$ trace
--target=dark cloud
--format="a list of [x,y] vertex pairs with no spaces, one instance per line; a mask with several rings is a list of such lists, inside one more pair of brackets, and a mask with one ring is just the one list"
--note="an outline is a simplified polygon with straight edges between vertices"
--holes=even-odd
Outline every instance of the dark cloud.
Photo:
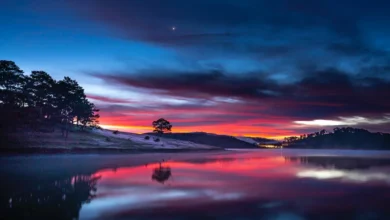
[[324,27],[336,32],[353,38],[360,35],[360,22],[381,18],[382,19],[390,17],[387,10],[390,5],[389,1],[376,0],[372,1],[332,0],[322,1],[300,0],[296,1],[280,0],[269,1],[249,0],[236,1],[216,0],[212,1],[206,0],[191,1],[171,0],[162,1],[158,0],[136,0],[132,1],[120,0],[107,1],[101,0],[94,0],[78,1],[72,0],[67,3],[85,16],[100,21],[117,28],[123,32],[145,38],[156,39],[156,36],[174,36],[176,33],[167,33],[167,29],[172,26],[177,26],[181,33],[188,34],[198,34],[210,29],[226,31],[237,28],[243,27],[247,30],[259,28],[294,28],[298,29]]
[[378,49],[370,48],[362,42],[358,42],[360,43],[334,43],[329,45],[328,48],[329,50],[337,53],[341,55],[352,56],[374,56],[378,57],[382,56],[383,57],[387,57],[388,53],[383,50]]
[[[111,33],[122,38],[147,42],[177,49],[185,56],[195,55],[197,60],[221,60],[229,58],[244,59],[251,59],[257,62],[258,69],[276,68],[278,72],[284,72],[298,68],[299,64],[313,62],[317,66],[321,64],[325,67],[335,67],[353,65],[372,65],[383,64],[383,60],[390,59],[389,51],[382,47],[378,47],[367,34],[371,33],[372,29],[380,30],[390,26],[390,15],[387,10],[390,6],[388,1],[376,0],[372,1],[332,0],[322,1],[300,0],[296,1],[280,0],[271,1],[247,0],[238,1],[230,0],[201,0],[195,1],[169,0],[165,1],[155,0],[136,0],[132,1],[120,0],[107,1],[101,0],[94,0],[78,1],[72,0],[66,3],[78,16],[98,22],[109,28]],[[170,28],[176,27],[175,32]]]
[[390,80],[390,59],[386,64],[380,65],[374,65],[362,68],[359,73],[359,75],[366,77],[376,77],[384,79]]
[[[240,75],[227,74],[220,71],[200,72],[158,72],[154,71],[135,74],[123,74],[111,75],[95,74],[95,76],[105,80],[109,83],[134,88],[148,89],[157,94],[164,95],[178,96],[186,98],[201,98],[210,99],[217,97],[235,98],[243,101],[245,105],[268,106],[269,113],[305,118],[331,117],[338,116],[384,114],[390,112],[390,82],[379,78],[372,77],[359,78],[335,69],[329,69],[320,71],[306,73],[304,78],[295,83],[287,84],[280,84],[276,81],[258,77],[254,74]],[[254,107],[254,113],[258,110]]]
[[87,98],[103,102],[108,103],[133,103],[135,102],[125,99],[113,98],[102,96],[90,94],[87,94]]
[[155,90],[159,90],[159,93],[182,96],[186,97],[207,98],[214,96],[233,97],[245,97],[250,98],[254,97],[261,98],[272,97],[278,94],[273,93],[274,82],[271,81],[261,80],[254,76],[238,76],[228,75],[218,70],[203,72],[173,72],[169,71],[163,72],[154,71],[141,73],[136,75],[129,75],[125,74],[117,75],[109,75],[93,74],[96,76],[114,84],[127,85],[133,87]]

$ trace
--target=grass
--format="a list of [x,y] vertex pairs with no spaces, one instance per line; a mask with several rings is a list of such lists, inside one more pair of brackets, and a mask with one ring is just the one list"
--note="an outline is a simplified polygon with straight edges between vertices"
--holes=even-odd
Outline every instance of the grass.
[[107,137],[103,135],[98,134],[88,131],[77,131],[69,132],[68,138],[63,138],[60,130],[57,130],[51,133],[33,132],[29,132],[14,134],[9,135],[18,140],[20,147],[24,147],[55,148],[88,148],[92,147],[107,148],[143,148],[148,147],[134,142],[130,140],[112,137],[109,137],[109,141],[107,141]]

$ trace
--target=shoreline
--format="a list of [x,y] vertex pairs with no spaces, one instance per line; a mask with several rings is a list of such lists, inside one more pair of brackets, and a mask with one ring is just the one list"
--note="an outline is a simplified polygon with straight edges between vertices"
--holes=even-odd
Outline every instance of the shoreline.
[[152,153],[184,153],[191,152],[195,153],[202,152],[222,152],[227,150],[222,148],[220,149],[216,148],[208,149],[190,149],[186,148],[178,149],[161,149],[143,148],[145,149],[138,148],[134,149],[124,148],[89,148],[83,147],[61,148],[42,148],[35,147],[31,148],[6,148],[0,149],[0,155],[11,155],[13,154],[20,155],[51,154],[129,154]]
[[87,147],[58,148],[57,148],[32,147],[28,148],[0,148],[0,157],[6,156],[31,155],[89,155],[93,154],[100,155],[128,155],[141,154],[160,153],[164,154],[197,153],[207,153],[238,152],[236,153],[245,152],[261,151],[268,152],[282,152],[286,153],[299,152],[313,152],[320,153],[324,152],[353,153],[349,156],[354,156],[354,153],[369,152],[383,153],[386,155],[390,155],[390,151],[383,149],[345,149],[341,148],[337,149],[331,148],[327,149],[321,148],[322,149],[310,148],[285,148],[281,149],[243,148],[215,148],[205,149],[183,148],[172,149],[150,148],[123,148]]

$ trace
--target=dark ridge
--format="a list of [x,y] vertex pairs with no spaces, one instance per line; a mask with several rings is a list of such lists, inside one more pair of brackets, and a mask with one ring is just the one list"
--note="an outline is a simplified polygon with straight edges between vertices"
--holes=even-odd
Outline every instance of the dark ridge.
[[259,143],[263,142],[267,142],[274,141],[276,140],[264,138],[258,137],[252,137],[250,138]]
[[305,134],[298,137],[291,137],[285,138],[284,144],[286,148],[300,148],[323,149],[356,149],[379,150],[390,150],[390,134],[378,132],[374,133],[367,130],[363,129],[349,127],[337,128],[332,131],[321,130],[321,131],[309,134]]
[[226,148],[259,148],[257,145],[248,143],[244,141],[239,140],[233,136],[223,135],[212,134],[201,132],[196,132],[192,133],[167,133],[162,135],[162,137],[167,138],[180,140],[189,141],[200,144],[208,145],[217,147]]

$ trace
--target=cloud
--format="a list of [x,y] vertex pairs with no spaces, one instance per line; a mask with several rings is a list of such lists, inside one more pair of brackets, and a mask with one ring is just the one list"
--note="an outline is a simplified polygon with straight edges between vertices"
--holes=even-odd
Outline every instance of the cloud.
[[167,71],[161,72],[157,71],[145,72],[141,72],[135,75],[123,73],[119,75],[92,74],[95,76],[111,83],[133,87],[154,90],[158,90],[158,93],[174,95],[186,97],[208,97],[212,96],[233,97],[266,97],[275,96],[272,92],[272,81],[267,82],[259,79],[254,76],[238,76],[228,75],[218,70],[211,70],[213,71],[199,72],[181,72]]
[[150,29],[149,32],[160,30],[173,26],[181,27],[187,31],[200,29],[203,27],[234,27],[242,25],[257,26],[265,24],[279,27],[282,26],[290,26],[298,28],[323,25],[331,28],[337,31],[352,34],[356,33],[358,28],[358,24],[362,18],[370,19],[374,16],[389,16],[385,9],[390,3],[383,1],[366,2],[362,0],[358,1],[340,1],[332,0],[312,3],[314,2],[304,0],[291,2],[286,0],[278,0],[270,2],[266,1],[251,0],[241,1],[229,1],[219,0],[213,1],[201,0],[189,3],[178,0],[169,0],[162,2],[156,0],[136,1],[116,0],[108,2],[101,0],[96,0],[92,2],[95,4],[82,4],[74,0],[69,2],[70,6],[84,13],[91,18],[103,21],[122,28],[136,27],[146,29],[149,25]]
[[[380,34],[390,23],[390,16],[387,10],[390,6],[388,1],[364,1],[334,0],[314,2],[305,0],[293,1],[282,0],[268,1],[249,0],[237,1],[217,0],[213,1],[203,0],[193,1],[169,0],[165,1],[151,0],[134,1],[116,0],[111,1],[95,0],[78,1],[69,0],[66,6],[74,15],[99,25],[109,36],[144,44],[172,55],[177,63],[161,64],[161,60],[145,57],[147,69],[140,70],[127,65],[127,70],[88,73],[100,79],[107,85],[145,95],[150,98],[130,100],[110,97],[94,97],[108,111],[107,118],[118,123],[124,121],[141,126],[158,116],[172,118],[183,129],[197,128],[229,132],[229,128],[242,133],[264,129],[273,134],[285,133],[289,134],[315,126],[355,125],[390,131],[388,122],[377,122],[390,112],[390,85],[388,40],[380,38]],[[276,123],[280,128],[268,126]]]
[[133,103],[135,102],[125,99],[114,98],[102,96],[99,95],[87,94],[87,98],[106,103]]
[[137,88],[146,89],[153,93],[165,96],[173,96],[185,98],[211,99],[217,97],[233,98],[244,101],[246,105],[255,105],[259,110],[261,106],[267,106],[267,109],[275,114],[316,119],[320,117],[348,116],[355,115],[385,114],[390,112],[390,104],[386,101],[390,99],[390,82],[377,78],[358,78],[344,72],[334,69],[328,69],[319,71],[309,72],[299,81],[289,84],[281,84],[274,80],[258,77],[254,74],[244,74],[238,75],[225,73],[220,71],[188,72],[160,71],[145,71],[135,74],[122,73],[118,74],[94,74],[94,76],[103,79],[108,83],[128,87],[128,89]]
[[302,79],[287,84],[268,78],[266,74],[249,73],[245,74],[232,74],[218,70],[187,72],[160,70],[142,71],[138,73],[96,73],[92,75],[115,87],[119,86],[126,90],[141,89],[154,97],[167,98],[178,98],[186,101],[182,103],[176,103],[166,104],[151,100],[146,104],[141,101],[130,107],[120,105],[114,108],[110,106],[104,111],[114,115],[117,114],[134,115],[130,118],[120,117],[117,122],[129,121],[133,124],[145,125],[158,116],[165,117],[176,123],[180,131],[203,131],[230,134],[234,131],[237,135],[249,134],[258,136],[265,133],[269,136],[280,136],[288,134],[307,133],[322,127],[347,126],[361,127],[384,132],[390,131],[390,120],[387,116],[390,112],[390,105],[387,101],[390,97],[390,82],[379,78],[355,75],[334,69],[326,69],[302,73]]
[[353,117],[339,117],[339,120],[326,120],[318,119],[310,121],[295,121],[296,124],[306,125],[315,126],[349,126],[367,124],[377,125],[380,124],[390,124],[390,117],[384,116],[381,118],[369,118],[357,116]]
[[[333,0],[317,2],[302,0],[292,2],[287,0],[263,1],[254,0],[234,1],[217,0],[213,1],[203,0],[189,2],[178,0],[169,0],[162,2],[158,0],[138,0],[134,1],[118,0],[109,1],[99,0],[87,0],[82,2],[74,0],[69,0],[66,6],[79,16],[101,23],[114,30],[120,35],[130,38],[160,43],[174,43],[182,44],[183,41],[196,40],[203,42],[211,40],[216,36],[220,40],[230,38],[237,33],[241,36],[264,35],[277,36],[287,30],[296,34],[307,31],[316,32],[320,29],[326,30],[344,39],[356,41],[360,40],[365,31],[364,26],[367,22],[376,22],[379,18],[385,27],[390,17],[386,9],[390,6],[388,1],[377,0],[368,2],[363,0],[353,1],[346,0],[342,1]],[[172,31],[172,26],[176,27],[176,31]],[[292,36],[283,36],[287,38]]]

